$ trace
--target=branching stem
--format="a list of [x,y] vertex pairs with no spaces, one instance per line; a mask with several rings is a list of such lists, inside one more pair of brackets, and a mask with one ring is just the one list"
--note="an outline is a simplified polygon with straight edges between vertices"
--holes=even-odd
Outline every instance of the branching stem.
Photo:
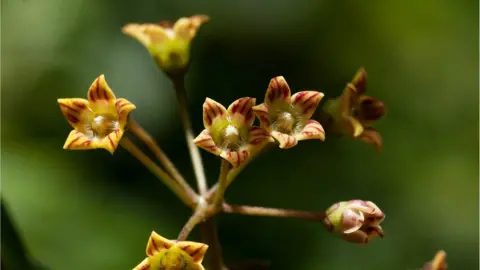
[[194,207],[196,203],[196,198],[189,197],[182,187],[165,171],[161,168],[154,162],[134,144],[131,140],[124,136],[120,142],[120,145],[136,158],[156,176],[166,184],[176,195],[178,197],[189,207]]
[[[206,177],[200,153],[198,147],[193,143],[194,138],[193,131],[188,110],[188,106],[185,86],[184,82],[185,78],[185,73],[178,74],[168,74],[176,91],[176,94],[179,107],[180,117],[184,128],[187,145],[189,150],[200,196],[204,198],[208,190]],[[209,244],[209,249],[210,265],[209,269],[214,270],[223,270],[224,266],[222,257],[220,244],[217,233],[215,224],[212,218],[201,224],[200,225],[201,233],[202,237],[207,244]]]
[[207,217],[207,205],[204,203],[199,203],[194,213],[187,222],[182,229],[177,239],[179,241],[183,241],[187,240],[188,237],[191,232],[195,227],[197,225],[200,223],[204,222]]

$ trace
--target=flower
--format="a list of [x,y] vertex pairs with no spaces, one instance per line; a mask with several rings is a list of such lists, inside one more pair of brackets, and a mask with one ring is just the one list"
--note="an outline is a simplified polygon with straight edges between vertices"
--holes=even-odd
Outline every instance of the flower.
[[205,129],[194,139],[194,143],[198,146],[206,150],[227,160],[233,167],[237,167],[247,161],[252,151],[259,148],[265,143],[273,141],[269,134],[263,129],[252,125],[254,121],[254,116],[252,108],[255,104],[255,98],[245,97],[236,100],[227,109],[219,103],[211,99],[207,98],[203,105],[203,120]]
[[126,124],[129,112],[136,108],[134,104],[127,100],[122,98],[117,99],[105,80],[104,75],[100,75],[91,85],[88,91],[88,100],[77,98],[62,98],[57,100],[63,113],[67,120],[74,129],[69,134],[63,148],[71,150],[81,150],[103,148],[113,154],[118,144],[124,133],[124,128]]
[[203,15],[197,15],[189,17],[183,17],[177,20],[173,25],[166,21],[156,24],[139,24],[133,23],[125,25],[122,29],[123,33],[136,39],[145,46],[161,68],[167,72],[175,72],[182,71],[187,67],[190,60],[190,45],[191,41],[195,36],[200,26],[208,21],[210,17]]
[[343,239],[349,242],[360,243],[367,243],[374,238],[378,236],[383,237],[384,235],[383,229],[381,228],[380,223],[384,220],[385,216],[383,212],[371,201],[355,200],[351,200],[334,204],[326,211],[326,215],[323,221],[329,230],[341,235]]
[[325,140],[325,135],[324,130],[320,123],[314,120],[310,120],[324,94],[316,91],[302,91],[291,96],[291,91],[286,81],[282,75],[271,79],[265,96],[264,103],[253,107],[254,112],[258,118],[262,127],[266,129],[279,143],[279,148],[290,148],[296,145],[299,140],[316,139]]
[[446,252],[442,250],[441,250],[437,252],[433,260],[427,263],[423,266],[422,270],[445,270],[447,269],[446,258]]
[[204,268],[201,264],[208,247],[206,244],[188,241],[181,241],[169,240],[161,236],[155,232],[152,232],[147,245],[146,251],[147,257],[132,270],[204,270]]
[[378,150],[382,150],[382,138],[380,133],[371,126],[378,120],[384,116],[386,112],[386,108],[383,102],[372,97],[365,95],[367,78],[367,72],[361,67],[350,83],[348,83],[341,96],[335,99],[327,101],[323,107],[324,111],[328,114],[328,118],[326,126],[328,132],[340,135],[347,135],[375,146]]

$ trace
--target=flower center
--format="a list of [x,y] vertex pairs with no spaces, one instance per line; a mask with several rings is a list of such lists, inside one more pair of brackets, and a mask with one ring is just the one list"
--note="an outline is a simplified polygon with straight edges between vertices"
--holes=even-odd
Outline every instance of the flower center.
[[160,269],[165,270],[178,270],[187,269],[187,263],[185,260],[184,255],[179,252],[172,252],[166,251],[160,262]]
[[118,122],[117,118],[110,114],[103,114],[99,115],[96,115],[91,124],[91,128],[95,137],[99,137],[101,138],[105,137],[109,134],[117,129],[118,129]]
[[222,147],[231,151],[238,151],[241,144],[242,138],[241,138],[239,130],[234,126],[230,124],[223,130],[224,134],[221,139],[223,142],[221,143]]
[[167,28],[166,30],[165,28],[165,33],[170,39],[174,39],[175,37],[175,33],[173,29],[171,28]]
[[274,130],[284,133],[289,134],[293,131],[296,122],[294,116],[289,112],[281,112],[280,114],[279,112],[277,119],[273,122],[273,126]]

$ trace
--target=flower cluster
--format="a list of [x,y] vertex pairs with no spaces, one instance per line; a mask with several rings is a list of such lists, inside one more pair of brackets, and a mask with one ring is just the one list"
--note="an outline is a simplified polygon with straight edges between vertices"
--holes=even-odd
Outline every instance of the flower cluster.
[[[203,106],[203,120],[205,128],[194,141],[196,145],[227,160],[235,168],[247,161],[252,151],[259,149],[267,143],[277,141],[280,148],[290,148],[296,145],[300,140],[315,139],[325,140],[325,133],[320,123],[314,120],[310,119],[324,94],[316,91],[302,91],[292,95],[289,87],[286,81],[281,75],[271,80],[265,96],[264,103],[255,106],[255,98],[246,97],[236,100],[227,109],[219,103],[211,99],[207,98]],[[260,127],[252,126],[256,115],[259,120]]]
[[[101,74],[88,88],[87,99],[75,98],[58,99],[61,111],[73,129],[64,144],[64,149],[81,150],[103,148],[113,154],[128,129],[148,146],[165,169],[161,168],[125,137],[120,144],[168,185],[187,205],[195,209],[195,213],[185,226],[177,240],[169,240],[153,232],[148,240],[145,259],[133,270],[204,270],[202,262],[208,246],[202,243],[184,241],[194,226],[216,214],[226,211],[223,195],[228,184],[226,179],[231,169],[241,169],[253,155],[261,150],[268,144],[273,144],[282,149],[290,149],[303,140],[325,140],[324,124],[328,133],[349,136],[371,144],[381,150],[382,142],[381,134],[371,126],[383,116],[386,110],[382,102],[365,94],[366,84],[366,72],[362,67],[348,84],[339,98],[328,100],[318,112],[322,113],[320,123],[315,115],[324,94],[313,90],[299,91],[292,95],[290,87],[282,75],[270,79],[262,104],[256,104],[256,98],[246,97],[237,99],[227,107],[207,97],[203,105],[203,120],[204,130],[192,141],[191,129],[186,132],[196,173],[203,169],[199,152],[195,145],[223,159],[219,187],[207,190],[205,178],[203,191],[201,176],[197,176],[200,192],[196,193],[184,179],[150,136],[129,117],[130,112],[137,107],[125,98],[117,98]],[[182,75],[170,76],[175,86],[178,78],[183,78],[190,62],[190,45],[200,26],[210,20],[204,14],[179,19],[174,25],[164,21],[158,24],[127,24],[121,30],[127,35],[133,37],[146,47],[157,64],[168,75]],[[334,204],[325,213],[307,214],[292,210],[278,209],[270,210],[259,207],[241,208],[230,207],[230,209],[243,209],[239,213],[259,214],[313,218],[323,222],[330,231],[338,234],[346,241],[364,244],[375,238],[385,236],[381,224],[386,215],[371,201],[352,200]],[[424,270],[441,270],[446,268],[444,253],[439,253],[432,262],[425,266]],[[182,117],[187,130],[191,124]],[[215,194],[213,201],[209,194]],[[259,124],[254,126],[256,118]]]

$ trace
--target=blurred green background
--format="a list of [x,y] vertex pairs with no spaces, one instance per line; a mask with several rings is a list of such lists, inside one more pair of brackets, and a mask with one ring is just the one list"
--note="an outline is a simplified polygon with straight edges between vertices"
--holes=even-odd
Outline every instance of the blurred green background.
[[[232,215],[218,217],[219,232],[227,263],[247,259],[271,259],[273,269],[418,269],[440,249],[447,250],[450,269],[478,269],[478,170],[479,166],[478,115],[478,1],[415,0],[329,1],[186,1],[2,0],[2,194],[23,237],[34,257],[53,270],[131,269],[144,258],[147,240],[152,229],[169,238],[175,238],[190,213],[161,183],[124,150],[120,149],[112,156],[105,150],[68,152],[61,149],[70,129],[55,101],[61,97],[84,97],[91,82],[102,73],[118,96],[127,98],[137,105],[134,116],[159,142],[186,177],[192,180],[193,176],[171,84],[157,68],[144,48],[136,41],[123,35],[119,29],[128,22],[154,22],[202,13],[210,15],[211,21],[201,29],[193,45],[193,61],[187,80],[190,108],[196,133],[202,130],[201,105],[207,96],[227,105],[238,97],[253,96],[260,102],[271,77],[284,75],[294,92],[303,89],[317,89],[332,97],[338,95],[360,66],[364,66],[369,74],[368,93],[384,101],[389,108],[386,117],[376,125],[384,137],[384,152],[378,155],[372,147],[352,140],[327,137],[326,142],[306,141],[287,151],[273,149],[249,165],[227,193],[227,199],[233,203],[323,211],[334,202],[356,198],[371,200],[378,204],[387,215],[383,225],[388,237],[365,246],[346,243],[325,231],[321,225],[302,221]],[[219,160],[212,155],[202,151],[210,184],[217,179]]]

